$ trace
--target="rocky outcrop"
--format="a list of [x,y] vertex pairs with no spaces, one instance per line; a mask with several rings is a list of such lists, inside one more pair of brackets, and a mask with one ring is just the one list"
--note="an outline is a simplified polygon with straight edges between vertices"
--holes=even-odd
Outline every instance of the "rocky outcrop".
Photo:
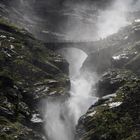
[[139,62],[140,60],[140,43],[139,41],[135,43],[133,44],[135,45],[131,45],[122,52],[119,52],[112,57],[112,63],[114,64],[112,64],[114,68],[119,68],[123,67],[124,68],[129,69],[138,74],[139,76],[140,72],[139,68],[140,66]]
[[[126,65],[130,67],[128,61],[133,59],[132,58],[132,57],[138,59],[136,56],[136,54],[138,58],[139,50],[139,45],[140,37],[139,39],[140,31],[140,27],[139,29],[140,23],[139,19],[135,19],[133,23],[126,27],[122,28],[119,32],[108,37],[102,40],[101,40],[94,42],[94,46],[99,49],[92,50],[94,49],[90,49],[91,51],[89,52],[91,52],[88,56],[87,60],[85,61],[83,65],[83,69],[87,69],[92,71],[96,71],[100,74],[106,71],[106,69],[115,67],[115,69],[117,64],[119,69],[119,64],[121,68],[126,63],[127,63]],[[128,56],[129,58],[129,59],[127,58]],[[120,63],[119,61],[120,59]],[[133,64],[135,64],[134,62]]]
[[98,41],[99,47],[100,45],[100,50],[94,52],[89,55],[83,66],[83,69],[88,69],[92,71],[98,71],[101,77],[97,85],[97,92],[96,96],[100,99],[93,105],[89,109],[86,114],[81,117],[77,126],[77,136],[81,140],[139,140],[140,138],[140,94],[139,95],[140,87],[140,78],[139,80],[140,72],[140,42],[139,44],[140,39],[139,34],[140,36],[140,29],[139,31],[140,22],[138,18],[134,23],[122,29],[116,34],[109,37],[103,40]]
[[[109,71],[107,75],[106,76],[108,80],[108,82],[106,82],[104,75],[102,80],[105,82],[100,83],[100,87],[102,84],[101,90],[111,95],[107,95],[99,99],[99,100],[95,105],[91,106],[87,113],[83,116],[81,118],[79,121],[79,125],[77,127],[77,132],[80,140],[113,140],[137,140],[140,138],[139,131],[140,125],[139,127],[140,122],[139,118],[140,114],[139,115],[140,109],[139,111],[140,101],[140,96],[139,92],[140,88],[140,79],[134,74],[129,71],[125,70],[120,70],[116,71]],[[110,88],[110,90],[107,89]]]
[[135,77],[131,72],[126,70],[113,69],[109,71],[108,71],[102,75],[102,76],[97,85],[97,95],[98,97],[102,97],[107,95],[112,94],[115,92],[116,92],[116,90],[127,82],[131,81],[131,79],[135,79]]
[[43,43],[36,39],[30,34],[26,31],[17,27],[9,22],[1,18],[0,21],[0,125],[0,140],[28,140],[26,139],[34,140],[43,140],[45,136],[43,132],[43,120],[41,115],[39,111],[38,105],[42,99],[46,98],[50,96],[59,96],[66,97],[70,86],[68,75],[69,71],[68,70],[68,64],[61,56],[50,50]]

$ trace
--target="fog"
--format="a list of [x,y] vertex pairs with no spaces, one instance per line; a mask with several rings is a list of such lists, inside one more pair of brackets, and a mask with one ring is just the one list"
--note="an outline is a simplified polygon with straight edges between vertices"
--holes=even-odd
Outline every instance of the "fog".
[[100,12],[97,22],[98,37],[100,38],[104,38],[114,33],[117,33],[119,30],[121,28],[130,24],[131,24],[129,20],[128,22],[128,16],[129,12],[131,12],[135,10],[136,12],[140,7],[139,8],[140,4],[140,1],[126,0],[128,1],[122,0],[116,0],[109,8],[104,11],[100,11]]
[[11,20],[22,26],[31,32],[39,38],[45,41],[64,41],[62,40],[71,41],[92,41],[100,39],[112,34],[118,31],[121,27],[125,26],[131,22],[127,20],[128,18],[128,13],[134,11],[140,10],[140,0],[106,0],[106,2],[103,0],[93,0],[95,1],[87,0],[88,1],[82,0],[73,1],[69,0],[39,0],[41,1],[33,0],[12,0],[7,3],[11,4],[10,9],[6,9],[9,11],[9,16]]
[[108,3],[108,6],[103,9],[97,7],[90,2],[83,2],[76,4],[72,4],[70,3],[69,7],[71,7],[72,11],[73,12],[68,14],[70,15],[66,24],[67,24],[67,27],[65,31],[66,37],[65,35],[65,40],[84,41],[92,41],[97,40],[101,38],[104,38],[114,33],[118,32],[120,28],[125,26],[129,24],[132,24],[128,20],[129,13],[133,11],[137,11],[140,10],[140,0],[114,0],[112,3]]
[[115,1],[111,7],[104,11],[101,11],[99,16],[98,19],[97,23],[98,37],[105,38],[105,37],[117,32],[120,28],[125,26],[129,24],[129,22],[127,20],[127,12],[129,5],[129,0],[126,2],[125,2],[121,0],[116,0],[118,1]]
[[74,128],[71,122],[71,120],[68,115],[68,112],[67,107],[65,102],[62,102],[62,100],[57,100],[49,99],[51,100],[46,100],[45,109],[46,111],[44,113],[44,120],[46,121],[45,126],[46,134],[48,139],[51,140],[74,140]]

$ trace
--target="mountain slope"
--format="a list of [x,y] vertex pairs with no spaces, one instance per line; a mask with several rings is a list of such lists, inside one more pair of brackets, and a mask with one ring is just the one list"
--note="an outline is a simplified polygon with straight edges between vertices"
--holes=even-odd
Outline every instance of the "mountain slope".
[[41,100],[46,98],[50,96],[61,96],[65,98],[69,89],[70,83],[69,85],[68,70],[68,63],[59,55],[55,53],[50,50],[41,42],[36,39],[30,34],[26,31],[17,27],[1,18],[0,21],[0,124],[1,122],[0,129],[0,140],[14,140],[18,139],[25,140],[29,139],[32,140],[43,140],[44,135],[43,130],[43,119],[39,110],[39,104]]
[[98,102],[91,106],[85,115],[80,118],[77,128],[77,134],[80,140],[94,140],[92,139],[99,140],[139,140],[140,138],[140,78],[140,34],[140,22],[137,18],[134,23],[124,28],[114,35],[110,36],[103,40],[98,41],[99,46],[100,44],[101,49],[92,53],[88,56],[87,60],[83,66],[83,70],[88,69],[92,71],[97,71],[100,75],[100,79],[97,85],[97,92],[96,94],[99,98]]

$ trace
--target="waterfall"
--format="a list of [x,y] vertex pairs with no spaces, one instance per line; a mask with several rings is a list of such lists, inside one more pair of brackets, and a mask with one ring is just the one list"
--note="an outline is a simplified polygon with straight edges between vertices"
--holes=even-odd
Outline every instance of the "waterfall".
[[52,99],[45,101],[47,102],[46,107],[46,111],[44,117],[46,122],[45,127],[46,131],[46,135],[47,135],[49,140],[74,140],[75,138],[75,134],[74,136],[75,131],[75,127],[77,124],[80,117],[84,114],[85,114],[89,107],[97,101],[97,99],[94,95],[94,88],[93,88],[97,80],[97,76],[95,73],[91,73],[87,71],[83,72],[84,71],[80,71],[81,67],[85,60],[87,56],[84,52],[78,49],[70,48],[66,50],[61,50],[62,55],[66,58],[70,65],[69,70],[70,68],[70,78],[71,84],[70,95],[69,99],[63,102],[62,99]]
[[[14,21],[21,24],[21,26],[25,28],[41,39],[41,35],[46,33],[49,39],[50,36],[49,41],[56,38],[60,41],[67,40],[79,41],[80,40],[89,41],[93,41],[96,39],[105,38],[110,35],[117,33],[120,28],[125,26],[129,24],[127,20],[127,13],[137,8],[139,9],[139,3],[137,6],[138,0],[133,5],[132,0],[125,1],[119,0],[115,0],[112,5],[108,8],[104,10],[98,10],[99,13],[95,16],[93,11],[98,7],[94,6],[91,2],[79,2],[77,6],[73,0],[71,6],[69,2],[65,2],[65,5],[59,4],[58,0],[43,0],[41,6],[36,6],[38,5],[37,0],[16,0],[15,3],[11,2],[12,9],[8,16]],[[69,92],[71,96],[66,100],[56,97],[46,99],[45,110],[44,114],[45,126],[46,134],[49,140],[75,140],[75,127],[80,117],[85,114],[89,107],[97,101],[97,97],[95,97],[95,83],[97,82],[98,78],[97,74],[93,72],[87,71],[81,71],[82,64],[83,64],[87,56],[85,53],[78,49],[70,48],[66,50],[61,50],[62,55],[66,58],[70,65],[69,69],[70,73],[71,88]],[[48,10],[42,12],[42,5]],[[46,18],[44,18],[43,13],[46,13]],[[39,9],[35,9],[35,7],[39,7]],[[131,8],[132,3],[134,8]],[[60,19],[64,17],[67,19]],[[63,40],[59,40],[60,37]],[[69,9],[64,9],[67,7]],[[70,5],[70,7],[66,6]],[[42,38],[46,38],[46,36]],[[14,12],[14,14],[11,13]]]
[[77,125],[77,123],[80,117],[84,114],[85,114],[89,107],[97,101],[97,97],[93,96],[94,92],[93,86],[95,85],[96,81],[97,78],[95,74],[93,74],[86,72],[82,72],[81,74],[80,72],[78,76],[71,79],[71,89],[70,93],[71,97],[70,98],[68,101],[69,114],[73,120],[74,125]]

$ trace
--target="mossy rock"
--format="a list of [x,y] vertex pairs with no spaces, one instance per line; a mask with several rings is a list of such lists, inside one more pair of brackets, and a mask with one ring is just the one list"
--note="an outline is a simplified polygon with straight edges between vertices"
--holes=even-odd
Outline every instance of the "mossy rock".
[[7,119],[0,117],[0,124],[1,122],[0,130],[1,134],[0,132],[0,139],[3,140],[28,140],[26,139],[31,140],[43,140],[43,136],[39,135],[38,133],[27,127],[23,125],[18,122],[16,122],[12,123],[7,120]]
[[[94,140],[92,139],[99,140],[138,140],[140,137],[139,129],[140,117],[140,112],[139,108],[140,104],[140,93],[139,95],[140,87],[140,79],[131,73],[131,78],[130,76],[128,81],[127,79],[122,85],[118,87],[114,93],[114,96],[110,96],[108,99],[104,97],[102,101],[103,102],[97,103],[98,104],[92,106],[85,115],[80,118],[77,128],[78,137],[79,135],[80,139],[81,140]],[[119,71],[120,75],[124,75],[124,73],[128,74],[128,72],[120,70],[122,71]],[[125,77],[120,77],[123,78]]]
[[39,114],[39,109],[38,104],[41,100],[49,97],[50,96],[62,96],[64,97],[69,95],[67,95],[70,85],[68,75],[68,64],[62,57],[51,50],[49,50],[49,46],[47,46],[42,42],[36,39],[29,33],[25,30],[17,27],[4,19],[0,19],[0,80],[0,115],[1,113],[0,122],[0,140],[43,140],[44,138],[43,127],[42,123],[37,123],[32,121],[33,114]]
[[129,70],[125,69],[111,69],[109,70],[102,75],[100,80],[99,81],[97,85],[97,96],[101,97],[109,94],[113,94],[118,88],[128,82],[129,82],[133,81],[136,77],[136,75]]

